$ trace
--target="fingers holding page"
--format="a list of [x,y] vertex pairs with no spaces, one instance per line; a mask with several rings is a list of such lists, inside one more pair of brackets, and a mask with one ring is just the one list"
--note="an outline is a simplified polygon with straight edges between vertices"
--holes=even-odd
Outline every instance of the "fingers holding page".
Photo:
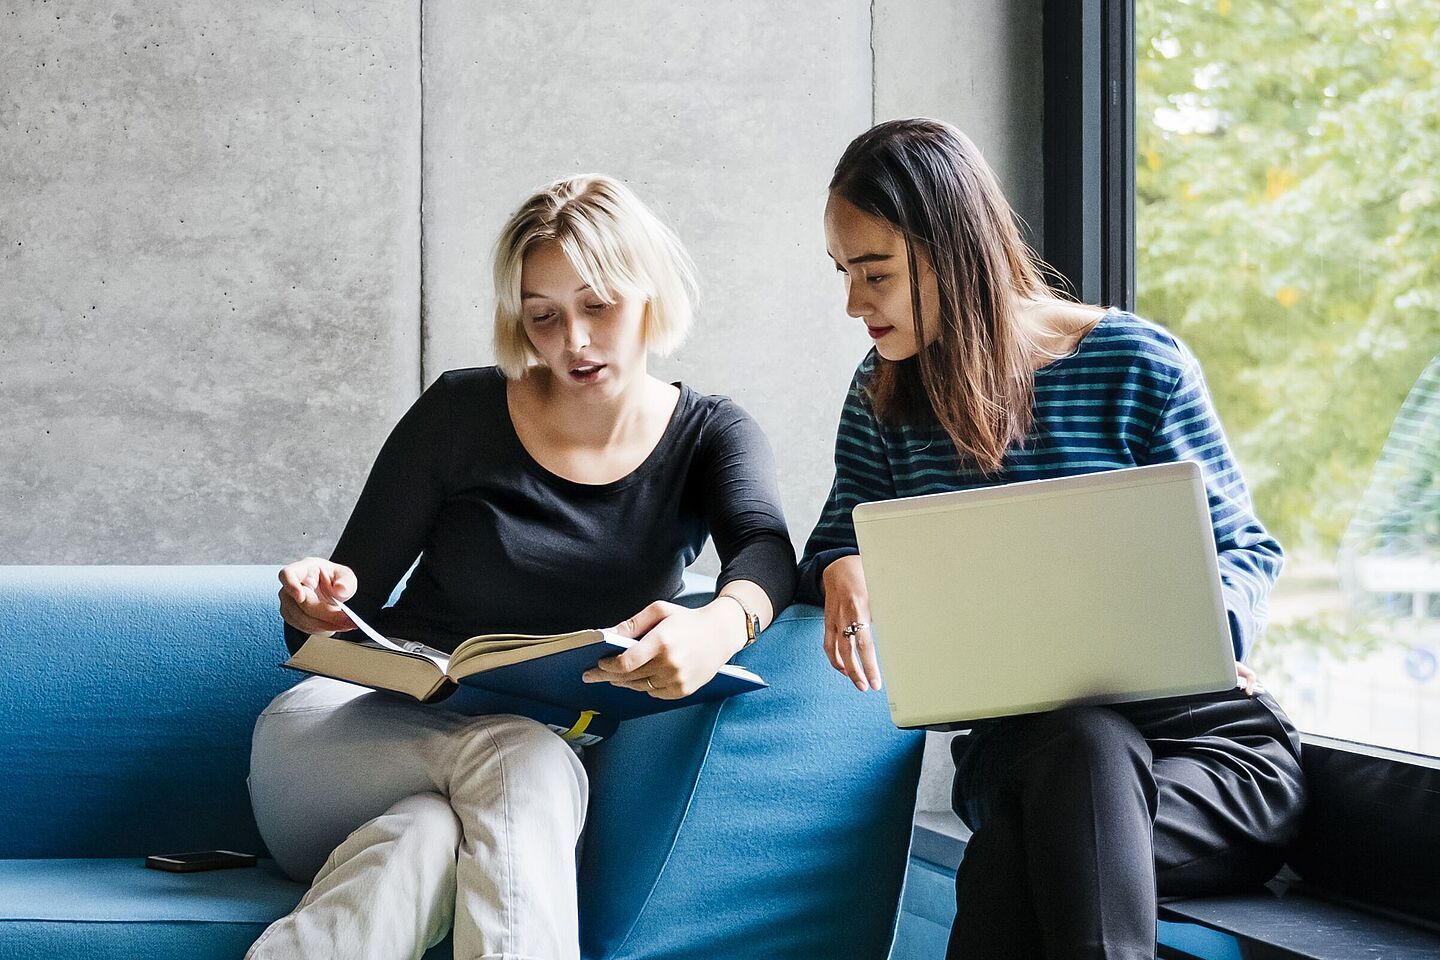
[[[666,649],[667,637],[665,631],[655,631],[677,614],[688,612],[688,608],[668,601],[654,601],[629,619],[611,628],[611,632],[640,641],[628,650],[600,661],[597,666],[605,674],[598,679],[613,680],[612,674],[633,674],[652,661]],[[595,671],[587,671],[587,677]]]
[[608,682],[623,685],[655,674],[652,663],[660,649],[659,637],[643,640],[619,654],[599,660],[596,666],[586,671],[581,678],[587,682]]
[[654,601],[633,616],[612,628],[612,631],[626,637],[637,639],[645,636],[655,627],[677,612],[686,608],[669,601]]
[[321,558],[309,557],[280,568],[278,576],[281,585],[279,593],[281,615],[291,626],[308,633],[316,633],[354,629],[354,625],[336,601],[342,601],[354,595],[358,587],[357,579],[351,568]]
[[739,616],[735,603],[715,601],[696,610],[663,600],[650,605],[620,626],[619,632],[640,637],[633,647],[614,656],[603,659],[582,677],[588,682],[608,682],[664,699],[674,699],[687,696],[707,684],[727,660],[744,642],[743,633],[737,637]]
[[623,652],[600,660],[581,676],[586,683],[606,682],[650,693],[662,685],[661,680],[655,677],[654,661],[662,649],[663,637],[653,629],[664,620],[664,611],[656,609],[659,603],[648,606],[631,618],[616,626],[613,631],[623,636],[640,638],[636,644]]

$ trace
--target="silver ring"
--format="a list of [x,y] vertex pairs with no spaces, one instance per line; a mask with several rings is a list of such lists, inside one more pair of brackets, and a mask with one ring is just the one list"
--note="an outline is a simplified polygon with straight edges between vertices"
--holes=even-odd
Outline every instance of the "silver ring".
[[848,638],[854,638],[860,630],[868,628],[868,623],[856,621],[852,621],[843,630],[843,634]]
[[645,679],[646,684],[649,689],[653,691],[657,689],[653,683],[652,679],[648,675]]

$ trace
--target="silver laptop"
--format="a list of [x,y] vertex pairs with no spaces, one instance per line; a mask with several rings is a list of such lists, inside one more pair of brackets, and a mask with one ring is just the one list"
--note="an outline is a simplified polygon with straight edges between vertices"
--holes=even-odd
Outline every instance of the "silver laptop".
[[870,598],[873,635],[894,722],[900,727],[918,727],[1043,711],[1067,705],[1132,701],[1224,690],[1236,685],[1233,651],[1220,587],[1214,537],[1200,467],[1182,462],[857,505],[853,517]]

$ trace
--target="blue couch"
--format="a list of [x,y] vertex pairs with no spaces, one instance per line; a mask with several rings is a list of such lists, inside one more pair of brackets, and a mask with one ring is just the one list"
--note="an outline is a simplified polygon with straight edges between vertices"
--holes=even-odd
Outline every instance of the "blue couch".
[[[238,958],[269,922],[288,911],[304,892],[263,859],[260,868],[180,875],[143,869],[143,855],[220,848],[264,853],[244,787],[253,721],[265,703],[299,678],[277,666],[283,654],[273,567],[0,567],[0,731],[5,816],[0,831],[0,958]],[[582,951],[587,960],[686,958],[885,958],[893,935],[906,862],[922,740],[892,728],[882,698],[860,696],[823,661],[818,610],[797,606],[785,612],[740,659],[774,684],[768,691],[627,723],[615,737],[586,753],[593,794],[580,873]],[[449,957],[444,943],[426,957]]]

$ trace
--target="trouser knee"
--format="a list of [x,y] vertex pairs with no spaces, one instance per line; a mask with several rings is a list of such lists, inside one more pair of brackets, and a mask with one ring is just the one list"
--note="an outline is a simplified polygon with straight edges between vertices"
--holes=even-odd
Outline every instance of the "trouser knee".
[[1152,805],[1155,792],[1148,744],[1132,723],[1114,711],[1098,707],[1070,707],[1026,719],[1023,733],[1011,742],[1009,753],[997,766],[1008,774],[1005,779],[1024,797],[1038,794],[1047,800],[1059,802],[1081,797],[1098,797],[1103,794],[1134,795],[1136,787]]
[[447,799],[438,793],[426,792],[407,797],[397,802],[379,820],[391,824],[390,830],[397,841],[426,856],[452,860],[461,837],[461,825]]
[[356,829],[331,854],[320,876],[367,849],[380,845],[392,846],[395,859],[408,865],[407,872],[424,877],[443,876],[454,869],[456,853],[461,837],[461,825],[447,799],[438,793],[426,792],[400,799],[379,816]]
[[470,783],[497,776],[501,778],[508,794],[534,804],[574,804],[577,817],[582,817],[588,796],[588,778],[574,750],[548,727],[527,718],[511,716],[485,717],[460,733],[464,739],[457,758],[452,790],[465,790]]

